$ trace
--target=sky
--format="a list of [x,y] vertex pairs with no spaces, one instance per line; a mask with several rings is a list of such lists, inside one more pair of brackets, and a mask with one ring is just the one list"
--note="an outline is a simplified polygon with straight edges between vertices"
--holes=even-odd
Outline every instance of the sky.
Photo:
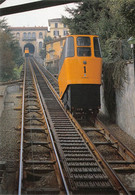
[[[45,8],[37,10],[35,10],[27,12],[19,13],[6,16],[3,17],[6,18],[8,25],[12,26],[13,27],[19,27],[26,26],[24,27],[42,26],[48,26],[48,20],[51,19],[55,18],[59,18],[63,15],[69,17],[68,11],[67,13],[65,10],[65,9],[67,6],[71,8],[74,7],[76,7],[76,4],[72,3],[64,5],[58,6],[57,6],[49,8]],[[11,6],[16,5],[33,2],[39,1],[37,0],[6,0],[5,2],[0,5],[0,8],[7,7]]]

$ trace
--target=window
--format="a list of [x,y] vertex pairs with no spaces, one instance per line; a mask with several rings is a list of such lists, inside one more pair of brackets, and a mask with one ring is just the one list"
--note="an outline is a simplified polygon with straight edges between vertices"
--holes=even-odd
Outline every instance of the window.
[[23,38],[27,38],[27,33],[25,31],[23,34]]
[[63,24],[64,28],[66,28],[66,24]]
[[77,50],[77,55],[80,56],[91,56],[91,48],[89,47],[78,47]]
[[73,57],[74,55],[74,38],[72,37],[68,37],[65,42],[62,52],[61,57],[59,61],[59,72],[63,64],[65,58],[68,57]]
[[29,31],[28,35],[28,39],[32,38],[31,37],[31,33]]
[[68,37],[66,40],[66,48],[64,49],[66,49],[65,53],[65,57],[73,57],[74,55],[74,38],[72,37]]
[[41,31],[39,34],[39,38],[43,38],[43,33]]
[[39,48],[42,49],[42,42],[39,42]]
[[59,36],[59,31],[55,31],[53,32],[54,36]]
[[90,46],[90,38],[88,37],[77,37],[77,45],[80,46]]
[[32,34],[32,38],[36,38],[36,33],[34,31]]
[[64,36],[68,35],[68,31],[66,30],[64,30],[63,33]]
[[58,28],[58,23],[55,23],[55,28]]
[[20,38],[20,33],[18,31],[16,34],[17,39],[18,38]]
[[95,37],[93,38],[94,42],[94,53],[95,57],[101,57],[101,53],[100,48],[99,41],[98,37]]

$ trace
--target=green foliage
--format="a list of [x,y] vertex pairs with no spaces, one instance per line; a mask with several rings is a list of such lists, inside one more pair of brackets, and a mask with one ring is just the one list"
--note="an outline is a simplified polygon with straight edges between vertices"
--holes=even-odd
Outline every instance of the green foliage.
[[[63,17],[63,23],[68,25],[71,34],[92,34],[99,35],[102,50],[103,62],[103,70],[104,94],[107,109],[112,119],[114,118],[116,105],[115,98],[115,89],[123,90],[123,84],[127,79],[127,75],[125,65],[125,61],[131,58],[131,50],[127,42],[130,36],[134,34],[135,28],[134,18],[135,18],[135,0],[83,0],[82,3],[79,3],[76,9],[71,9],[67,8],[67,10],[71,16],[70,18]],[[134,26],[131,29],[131,23]]]
[[6,81],[10,80],[15,79],[14,74],[14,69],[16,66],[19,67],[22,65],[23,61],[22,52],[18,42],[13,38],[12,34],[11,34],[7,24],[5,20],[0,20],[0,81]]
[[[102,13],[101,13],[105,0],[83,0],[82,3],[78,4],[78,8],[77,9],[73,9],[67,8],[67,11],[71,14],[72,18],[69,18],[63,17],[63,22],[67,25],[68,25],[71,34],[95,34],[95,23],[99,21],[100,18]],[[106,13],[103,14],[107,14],[107,17],[109,17],[108,14]]]
[[50,36],[45,36],[44,43],[43,44],[43,48],[41,49],[39,54],[44,61],[44,58],[46,58],[46,43],[50,42],[52,39]]
[[21,72],[23,68],[23,65],[22,65],[18,67],[16,66],[13,70],[13,80],[20,79]]
[[115,97],[114,82],[112,74],[113,76],[113,63],[109,63],[107,64],[108,65],[104,64],[105,67],[103,69],[103,76],[104,74],[103,78],[104,94],[105,104],[111,119],[114,121],[115,119],[116,103],[114,100],[115,100]]
[[121,14],[125,20],[125,22],[128,28],[127,27],[127,32],[130,36],[134,36],[135,38],[135,1],[133,0],[124,0],[124,1],[121,6],[120,10]]

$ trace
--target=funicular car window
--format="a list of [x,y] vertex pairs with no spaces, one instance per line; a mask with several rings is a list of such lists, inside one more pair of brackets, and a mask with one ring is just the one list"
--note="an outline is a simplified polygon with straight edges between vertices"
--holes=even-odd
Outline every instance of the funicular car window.
[[90,38],[88,37],[77,37],[77,45],[80,46],[90,46],[91,42],[90,44]]
[[100,49],[99,40],[97,37],[94,37],[93,41],[94,39],[94,53],[95,57],[101,57],[101,53]]
[[89,47],[78,47],[77,50],[77,55],[80,56],[91,56],[91,48]]
[[73,57],[74,55],[74,38],[72,37],[68,37],[66,41],[65,50],[65,58],[68,57]]
[[74,52],[74,37],[68,37],[65,42],[62,52],[59,62],[59,73],[64,62],[65,58],[69,57],[73,57],[75,55]]

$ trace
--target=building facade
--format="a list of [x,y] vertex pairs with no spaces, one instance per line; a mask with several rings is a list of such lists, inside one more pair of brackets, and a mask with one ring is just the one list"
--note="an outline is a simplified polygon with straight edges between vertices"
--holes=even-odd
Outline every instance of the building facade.
[[68,35],[69,31],[69,30],[66,25],[62,23],[62,19],[61,18],[57,18],[55,19],[51,19],[48,21],[50,29],[50,32],[49,30],[48,35],[52,37],[57,37],[55,38],[59,37],[63,37],[67,35]]
[[57,19],[52,19],[48,21],[49,23],[50,30],[48,32],[48,27],[10,27],[11,32],[14,36],[19,42],[23,52],[25,52],[24,51],[26,47],[29,48],[29,52],[36,57],[39,57],[39,53],[42,48],[43,48],[43,44],[44,42],[45,36],[49,36],[53,38],[55,43],[55,40],[65,36],[68,34],[68,30],[67,28],[62,22],[61,18],[55,18]]
[[25,48],[27,47],[29,48],[29,52],[35,56],[39,56],[39,52],[41,48],[42,50],[43,45],[43,42],[46,35],[47,37],[48,29],[47,27],[10,27],[10,29],[15,38],[19,41],[21,47],[23,52],[24,52]]
[[47,53],[45,61],[45,65],[48,70],[54,74],[58,74],[58,65],[61,54],[63,47],[63,46],[65,42],[66,37],[61,37],[63,38],[57,38],[47,43],[46,44],[46,53]]

